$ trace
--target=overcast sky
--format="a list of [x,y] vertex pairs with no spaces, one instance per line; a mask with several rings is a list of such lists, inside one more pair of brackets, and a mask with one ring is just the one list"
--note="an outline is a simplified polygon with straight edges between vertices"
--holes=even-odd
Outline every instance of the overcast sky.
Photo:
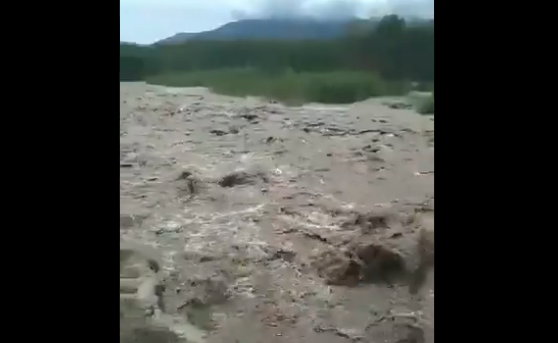
[[231,21],[247,18],[291,17],[310,16],[321,18],[345,18],[357,16],[365,17],[384,14],[390,12],[408,15],[433,16],[433,0],[204,0],[120,0],[120,40],[145,44],[154,42],[180,32],[196,32],[213,29]]

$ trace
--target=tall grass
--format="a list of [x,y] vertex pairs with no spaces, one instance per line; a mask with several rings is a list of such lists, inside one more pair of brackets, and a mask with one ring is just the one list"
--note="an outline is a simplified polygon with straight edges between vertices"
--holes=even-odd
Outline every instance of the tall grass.
[[318,73],[297,73],[290,71],[266,72],[250,68],[201,71],[196,71],[185,73],[174,73],[164,74],[147,78],[147,83],[178,87],[194,87],[199,86],[206,87],[217,93],[235,96],[260,96],[288,103],[316,102],[325,103],[351,103],[377,96],[405,94],[409,89],[405,83],[385,82],[376,74],[350,71],[341,71]]

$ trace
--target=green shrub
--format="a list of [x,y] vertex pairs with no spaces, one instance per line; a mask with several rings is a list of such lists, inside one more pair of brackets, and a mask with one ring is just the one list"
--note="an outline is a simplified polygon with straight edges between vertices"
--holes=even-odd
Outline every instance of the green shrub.
[[375,74],[350,71],[343,71],[316,73],[296,73],[291,70],[270,72],[249,68],[229,69],[191,72],[185,73],[165,74],[147,78],[148,83],[170,86],[183,87],[190,87],[201,86],[210,88],[217,93],[236,96],[259,96],[273,99],[287,103],[313,102],[328,103],[351,103],[367,99],[371,97],[387,95],[401,95],[409,89],[403,83],[387,82]]
[[425,115],[430,114],[434,114],[434,93],[424,101],[420,106],[418,112],[421,114]]

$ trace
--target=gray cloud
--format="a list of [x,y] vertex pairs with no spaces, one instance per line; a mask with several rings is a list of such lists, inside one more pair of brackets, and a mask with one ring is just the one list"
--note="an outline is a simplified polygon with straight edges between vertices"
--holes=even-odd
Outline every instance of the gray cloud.
[[392,13],[404,16],[415,16],[433,18],[434,16],[434,0],[390,0],[386,2],[388,6],[388,10]]
[[383,15],[388,14],[398,14],[404,16],[434,17],[434,0],[386,0],[382,2],[372,2],[364,0],[330,0],[324,1],[302,0],[263,0],[250,9],[237,9],[231,12],[234,19],[267,18],[283,19],[302,18],[311,18],[329,20],[336,20],[348,19],[356,17],[366,17]]

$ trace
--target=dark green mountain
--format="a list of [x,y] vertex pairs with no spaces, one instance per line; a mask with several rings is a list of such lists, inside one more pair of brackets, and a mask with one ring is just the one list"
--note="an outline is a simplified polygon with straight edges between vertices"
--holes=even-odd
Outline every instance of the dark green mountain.
[[197,33],[180,33],[157,42],[154,44],[176,44],[191,40],[236,40],[240,39],[291,40],[320,39],[332,39],[340,37],[346,33],[351,24],[363,21],[359,20],[328,21],[308,19],[249,19],[228,23],[214,30]]

